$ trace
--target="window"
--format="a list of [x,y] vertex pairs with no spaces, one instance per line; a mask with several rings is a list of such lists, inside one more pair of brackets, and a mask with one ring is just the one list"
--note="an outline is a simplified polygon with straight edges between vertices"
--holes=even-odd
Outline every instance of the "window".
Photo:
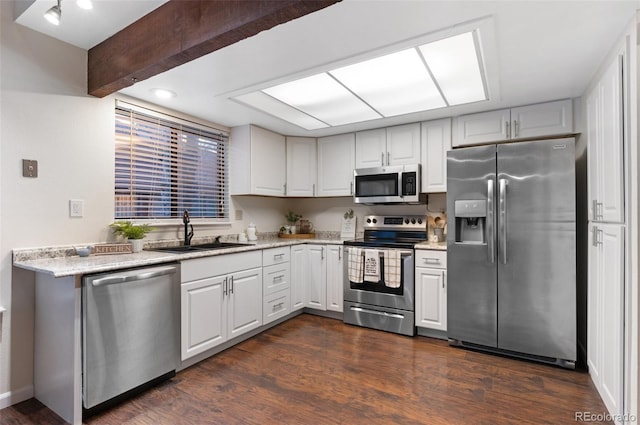
[[229,218],[228,203],[228,179],[227,166],[228,136],[218,130],[118,101],[115,112],[115,218],[132,220],[181,218],[184,210],[188,210],[191,217],[225,221]]

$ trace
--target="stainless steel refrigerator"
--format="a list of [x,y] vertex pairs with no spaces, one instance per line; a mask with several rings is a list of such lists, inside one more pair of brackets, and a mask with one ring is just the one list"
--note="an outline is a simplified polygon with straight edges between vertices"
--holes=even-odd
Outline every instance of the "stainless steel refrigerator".
[[573,138],[513,143],[456,149],[448,153],[447,162],[448,184],[447,199],[448,339],[454,344],[526,357],[567,367],[574,367],[577,355],[576,292],[576,215],[575,144]]

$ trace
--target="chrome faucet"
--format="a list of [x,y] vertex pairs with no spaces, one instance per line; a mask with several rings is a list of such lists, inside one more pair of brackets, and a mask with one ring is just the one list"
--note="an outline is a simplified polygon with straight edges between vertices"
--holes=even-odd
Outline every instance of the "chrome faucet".
[[[184,245],[186,246],[191,245],[191,241],[193,237],[194,234],[193,225],[190,225],[190,219],[189,214],[187,210],[184,210],[183,214],[184,232]],[[189,232],[189,228],[190,226],[190,230]]]

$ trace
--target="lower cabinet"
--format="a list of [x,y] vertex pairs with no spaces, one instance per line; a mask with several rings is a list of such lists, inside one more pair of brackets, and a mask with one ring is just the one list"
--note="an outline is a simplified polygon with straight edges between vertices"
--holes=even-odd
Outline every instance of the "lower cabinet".
[[587,346],[587,362],[591,378],[610,414],[615,415],[623,415],[623,381],[624,303],[624,225],[616,224],[593,224],[589,227],[589,256]]
[[288,246],[263,250],[263,292],[264,296],[263,303],[263,326],[285,316],[291,312],[290,291],[290,249]]
[[181,267],[181,359],[185,360],[195,355],[206,351],[224,342],[261,326],[263,322],[262,312],[263,302],[262,290],[263,286],[261,251],[232,254],[183,261]]
[[416,301],[415,310],[416,326],[431,329],[442,331],[446,331],[447,307],[446,270],[446,251],[416,250],[415,275],[415,293]]
[[305,307],[323,311],[327,310],[341,312],[343,311],[343,245],[323,245],[305,244],[293,246],[291,250],[291,295],[292,311]]

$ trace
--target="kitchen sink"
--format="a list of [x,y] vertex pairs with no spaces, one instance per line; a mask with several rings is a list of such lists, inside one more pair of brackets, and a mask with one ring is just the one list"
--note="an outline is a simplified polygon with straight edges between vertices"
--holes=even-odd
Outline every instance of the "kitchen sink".
[[146,250],[151,251],[156,251],[176,253],[194,252],[201,251],[221,249],[236,247],[247,246],[247,244],[227,242],[215,242],[211,243],[192,245],[182,245],[178,246],[166,247],[146,248]]

